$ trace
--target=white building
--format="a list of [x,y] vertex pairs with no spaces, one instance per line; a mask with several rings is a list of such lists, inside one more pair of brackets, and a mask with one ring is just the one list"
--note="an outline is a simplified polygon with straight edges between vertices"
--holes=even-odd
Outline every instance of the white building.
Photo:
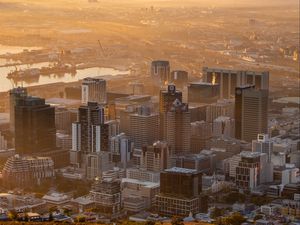
[[84,78],[82,82],[82,102],[83,104],[87,104],[89,102],[106,103],[107,99],[106,92],[106,81],[100,78]]

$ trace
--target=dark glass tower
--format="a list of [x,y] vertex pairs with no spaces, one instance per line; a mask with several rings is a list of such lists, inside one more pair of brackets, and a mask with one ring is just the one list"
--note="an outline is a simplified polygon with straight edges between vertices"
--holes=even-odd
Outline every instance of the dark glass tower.
[[15,145],[16,153],[22,155],[38,154],[41,153],[54,150],[56,149],[56,139],[55,116],[55,109],[49,105],[45,104],[45,99],[40,98],[36,97],[26,96],[25,97],[16,99],[15,112]]

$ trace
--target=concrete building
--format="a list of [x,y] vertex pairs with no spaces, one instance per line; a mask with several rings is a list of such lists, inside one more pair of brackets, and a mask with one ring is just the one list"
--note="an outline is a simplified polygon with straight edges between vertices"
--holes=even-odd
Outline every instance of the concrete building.
[[130,115],[130,131],[129,135],[131,139],[134,143],[135,144],[135,148],[142,148],[143,145],[147,145],[151,144],[156,141],[159,140],[159,114],[155,113],[151,113],[150,111],[146,110],[142,110],[137,113],[133,114]]
[[178,154],[190,152],[190,142],[191,134],[190,115],[188,107],[188,105],[181,102],[180,100],[176,99],[173,103],[172,107],[170,109],[167,113],[166,126],[167,124],[166,131],[167,137],[166,139],[169,144],[170,145],[172,150],[172,154]]
[[100,213],[109,217],[113,219],[119,217],[122,209],[121,188],[121,184],[119,180],[103,179],[104,180],[99,180],[94,183],[89,195],[90,195],[91,200],[95,202],[95,206],[99,209]]
[[142,181],[152,182],[155,183],[159,183],[160,179],[160,172],[156,172],[150,171],[144,169],[134,168],[128,168],[126,171],[126,178],[130,179],[134,179]]
[[295,167],[295,165],[293,164],[286,164],[283,166],[275,166],[274,169],[273,173],[274,175],[274,182],[276,182],[283,185],[294,183],[297,183],[297,176],[299,172],[299,168]]
[[84,78],[82,82],[82,102],[83,104],[87,104],[89,102],[106,103],[107,99],[106,94],[106,81],[100,78],[92,78],[88,77],[90,78]]
[[181,70],[174,70],[176,71],[172,71],[170,76],[169,83],[172,83],[177,86],[177,87],[182,88],[187,85],[188,81],[188,72]]
[[220,98],[228,99],[234,97],[235,93],[235,88],[240,86],[247,85],[254,85],[258,89],[266,90],[269,89],[269,72],[259,72],[249,71],[235,70],[231,70],[220,68],[212,68],[204,67],[203,70],[204,78],[204,82],[215,83],[220,84]]
[[177,99],[180,101],[182,101],[182,92],[177,90],[175,85],[168,85],[167,90],[161,90],[160,93],[159,100],[159,104],[160,124],[160,139],[162,140],[166,140],[166,124],[167,112],[169,111],[173,104],[176,99]]
[[117,163],[121,163],[124,168],[126,168],[128,163],[132,159],[134,147],[134,143],[130,140],[128,136],[127,136],[123,133],[122,133],[115,136],[110,139],[110,149],[112,160],[112,162]]
[[201,203],[202,181],[201,174],[195,170],[173,167],[174,168],[168,169],[161,173],[160,184],[160,193],[156,197],[156,208],[158,213],[162,215],[171,216],[175,215],[182,216],[188,216],[190,213],[195,214],[199,213],[201,210]]
[[74,109],[69,109],[65,107],[56,107],[55,110],[55,122],[56,130],[63,132],[70,133],[72,132],[72,123],[76,122],[77,118],[77,115],[78,111]]
[[159,193],[160,187],[159,183],[157,183],[146,181],[142,181],[135,179],[124,178],[123,177],[121,187],[122,185],[122,196],[123,200],[130,198],[141,198],[145,201],[144,202],[143,210],[148,209],[154,206],[155,204],[155,196]]
[[18,155],[9,158],[6,162],[2,171],[2,174],[5,187],[12,188],[28,187],[34,184],[37,185],[41,184],[45,179],[54,177],[54,163],[52,159],[48,157],[33,157],[25,156],[27,157],[22,157]]
[[105,151],[102,151],[102,152],[95,153],[97,152],[87,154],[85,157],[85,165],[84,170],[85,168],[85,174],[87,179],[92,180],[99,177],[102,177],[103,172],[110,170],[112,168],[112,164],[110,162],[110,156],[109,152]]
[[230,118],[234,118],[234,113],[235,103],[233,99],[221,99],[216,102],[211,104],[206,107],[206,121],[209,122],[213,122],[217,117],[222,116],[228,117]]
[[190,83],[188,87],[188,102],[191,103],[212,103],[217,102],[218,98],[219,100],[220,85],[215,83],[214,83],[195,82],[191,83]]
[[168,61],[158,60],[157,61],[153,61],[151,64],[151,76],[152,78],[156,83],[159,82],[158,84],[161,86],[162,85],[164,85],[168,83],[170,74],[170,65]]
[[235,122],[233,118],[221,116],[217,118],[213,121],[213,136],[218,137],[229,137],[233,138],[235,135]]
[[250,142],[256,139],[257,135],[261,133],[267,133],[268,123],[268,90],[257,90],[252,86],[245,86],[236,88],[235,101],[235,138],[243,140]]
[[141,161],[141,168],[145,169],[150,171],[159,172],[166,169],[170,167],[170,162],[169,158],[171,154],[171,149],[169,145],[165,142],[161,142],[159,141],[154,143],[152,144],[154,145],[143,146],[142,150]]
[[211,137],[212,139],[212,124],[204,121],[197,121],[191,123],[191,152],[196,154],[198,153],[206,147],[206,143]]
[[257,140],[253,140],[252,143],[252,151],[255,152],[266,153],[268,157],[268,162],[271,162],[272,158],[273,150],[273,142],[270,140],[268,135],[264,134],[258,134],[257,136]]
[[236,184],[238,188],[245,189],[253,190],[262,184],[273,181],[273,167],[272,163],[270,163],[269,164],[267,155],[265,153],[253,152],[248,152],[245,151],[241,152],[241,160],[236,168]]

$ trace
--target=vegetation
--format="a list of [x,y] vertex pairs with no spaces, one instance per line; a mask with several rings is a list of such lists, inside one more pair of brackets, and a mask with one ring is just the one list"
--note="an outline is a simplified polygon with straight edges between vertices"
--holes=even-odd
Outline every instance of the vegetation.
[[217,218],[216,222],[214,223],[217,225],[240,225],[246,221],[246,219],[239,213],[233,213],[233,214],[227,217],[221,217]]

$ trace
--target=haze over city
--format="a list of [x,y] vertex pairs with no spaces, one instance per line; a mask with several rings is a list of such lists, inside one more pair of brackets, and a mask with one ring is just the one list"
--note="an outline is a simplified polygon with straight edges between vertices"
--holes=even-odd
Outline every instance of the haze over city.
[[54,224],[63,222],[74,224],[181,224],[256,225],[300,224],[300,83],[299,73],[300,37],[299,0],[185,0],[42,0],[0,0],[0,224],[25,223]]

